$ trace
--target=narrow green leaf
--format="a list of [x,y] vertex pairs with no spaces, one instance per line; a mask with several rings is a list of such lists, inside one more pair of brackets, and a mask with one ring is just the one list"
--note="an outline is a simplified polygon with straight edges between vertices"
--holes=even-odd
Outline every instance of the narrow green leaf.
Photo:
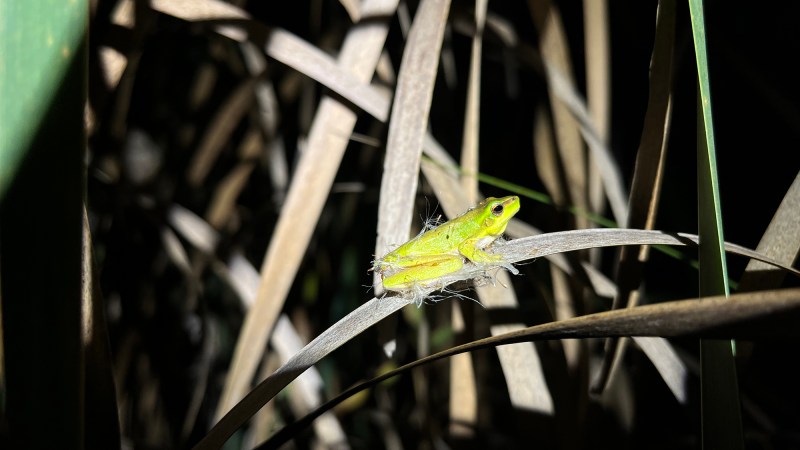
[[[723,247],[724,243],[715,150],[715,145],[705,27],[703,0],[689,0],[698,75],[699,96],[698,101],[698,212],[700,243],[699,252],[699,296],[729,295],[725,257]],[[705,341],[701,342],[701,376],[702,432],[703,449],[728,449],[743,448],[743,439],[737,377],[735,367],[733,341]]]
[[[87,43],[88,2],[75,0],[0,1],[0,4],[0,132],[0,275],[5,393],[3,442],[9,448],[82,448],[91,445],[113,441],[112,433],[101,437],[86,432],[97,429],[85,423],[86,411],[85,383],[99,372],[91,371],[85,379],[83,360],[82,323],[81,304],[83,253],[82,245],[84,188],[85,184],[84,153],[86,146],[83,117],[87,94]],[[90,394],[90,409],[98,405]]]
[[8,189],[28,147],[34,139],[42,119],[75,57],[76,51],[83,39],[88,17],[86,3],[66,0],[38,0],[25,2],[9,1],[0,2],[0,59],[0,124],[0,201]]

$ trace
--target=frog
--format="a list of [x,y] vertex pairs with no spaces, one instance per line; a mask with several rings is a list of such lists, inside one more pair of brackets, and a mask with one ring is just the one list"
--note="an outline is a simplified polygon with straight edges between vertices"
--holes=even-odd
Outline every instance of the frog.
[[500,255],[487,253],[485,249],[502,236],[510,219],[520,210],[520,199],[516,196],[508,196],[500,198],[489,197],[463,214],[436,227],[425,231],[373,262],[373,269],[380,274],[384,288],[391,291],[403,291],[430,285],[462,270],[469,263],[480,267],[501,266],[515,274],[519,272]]

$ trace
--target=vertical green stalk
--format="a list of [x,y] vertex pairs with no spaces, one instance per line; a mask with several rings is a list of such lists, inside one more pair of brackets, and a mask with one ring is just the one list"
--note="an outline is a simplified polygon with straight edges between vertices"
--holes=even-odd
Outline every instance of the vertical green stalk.
[[0,291],[7,394],[5,408],[12,448],[83,448],[83,381],[81,335],[82,207],[85,188],[84,151],[86,144],[84,125],[87,77],[86,41],[88,9],[86,0],[0,1],[0,99]]
[[[689,0],[698,74],[698,145],[697,149],[698,167],[698,210],[700,245],[699,296],[729,295],[717,171],[715,145],[703,4],[702,0]],[[701,344],[701,387],[702,433],[703,449],[743,449],[743,439],[737,377],[736,373],[733,341],[703,340]]]

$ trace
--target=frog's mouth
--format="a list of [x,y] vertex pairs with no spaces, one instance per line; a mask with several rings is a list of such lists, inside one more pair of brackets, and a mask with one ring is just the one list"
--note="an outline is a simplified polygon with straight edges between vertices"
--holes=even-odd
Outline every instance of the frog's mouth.
[[515,214],[520,210],[520,204],[518,196],[512,196],[507,200],[502,203],[503,207],[508,210],[507,213],[513,216]]

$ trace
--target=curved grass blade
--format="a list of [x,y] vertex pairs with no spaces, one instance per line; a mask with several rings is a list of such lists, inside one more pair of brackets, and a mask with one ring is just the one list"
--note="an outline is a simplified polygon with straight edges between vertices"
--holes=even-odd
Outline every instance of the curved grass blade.
[[352,312],[322,333],[291,358],[280,368],[257,386],[220,419],[209,432],[194,448],[198,450],[221,448],[230,436],[280,391],[307,369],[336,349],[374,324],[405,306],[409,304],[409,300],[398,297],[385,297],[380,299],[374,298]]
[[[503,242],[495,242],[488,252],[502,255],[512,263],[562,252],[601,247],[632,245],[698,245],[699,239],[697,235],[686,233],[670,233],[658,230],[610,229],[586,229],[550,233]],[[800,271],[788,265],[748,248],[735,244],[725,242],[724,247],[725,251],[767,263],[773,266],[782,268],[800,277]]]
[[299,421],[286,427],[261,446],[259,450],[275,448],[289,440],[318,416],[354,394],[374,386],[380,382],[426,364],[461,353],[502,345],[545,340],[643,336],[676,337],[686,336],[695,337],[775,337],[775,332],[796,337],[799,330],[791,324],[800,311],[800,288],[751,293],[682,300],[592,314],[556,322],[552,322],[497,336],[483,339],[452,348],[413,362],[368,381],[352,387]]

